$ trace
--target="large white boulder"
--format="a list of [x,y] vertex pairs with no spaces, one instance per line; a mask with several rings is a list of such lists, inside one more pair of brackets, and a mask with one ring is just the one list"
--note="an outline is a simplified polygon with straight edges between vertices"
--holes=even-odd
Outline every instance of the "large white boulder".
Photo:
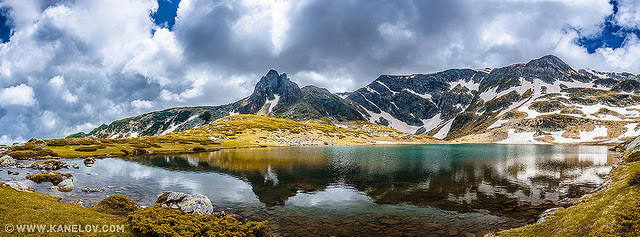
[[192,195],[179,192],[165,192],[158,196],[157,204],[164,207],[168,207],[174,209],[178,209],[184,212],[193,214],[195,213],[200,214],[209,215],[213,213],[213,206],[211,202],[208,197],[201,194]]

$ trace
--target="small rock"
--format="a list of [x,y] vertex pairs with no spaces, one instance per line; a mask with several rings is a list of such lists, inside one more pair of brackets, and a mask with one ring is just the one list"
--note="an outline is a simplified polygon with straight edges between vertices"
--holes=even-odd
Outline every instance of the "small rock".
[[463,232],[463,235],[466,237],[476,237],[476,234],[468,232],[464,231],[466,232]]
[[58,187],[58,191],[63,192],[68,192],[72,191],[74,187],[73,180],[74,179],[65,179],[57,185]]
[[79,169],[79,165],[77,164],[72,164],[72,166],[71,164],[72,168],[77,169]]
[[425,228],[432,229],[440,228],[441,226],[440,224],[432,223],[427,223],[426,225],[425,223]]
[[270,225],[271,229],[276,230],[280,229],[280,225],[278,224],[273,223],[273,224]]
[[454,236],[459,234],[457,233],[459,233],[457,229],[453,228],[449,228],[447,232],[450,236]]
[[91,193],[96,192],[103,192],[106,190],[103,188],[95,188],[87,187],[83,187],[82,191],[85,192]]
[[0,167],[4,167],[13,166],[17,164],[17,160],[12,157],[8,155],[6,155],[0,158]]
[[79,199],[81,200],[77,200],[71,203],[72,204],[77,205],[83,207],[83,200]]
[[382,219],[380,222],[383,224],[391,225],[395,225],[400,223],[400,221],[399,220],[391,219]]
[[88,172],[87,174],[86,172],[86,175],[91,176],[97,176],[97,174]]
[[489,215],[490,213],[490,211],[486,209],[481,209],[477,211],[482,214]]
[[85,165],[85,166],[89,167],[95,164],[96,160],[95,158],[89,157],[87,159],[86,157],[83,161]]
[[31,192],[34,190],[33,187],[31,187],[23,183],[15,181],[10,181],[12,182],[8,182],[4,183],[4,186],[8,186],[16,190],[21,191],[27,192]]

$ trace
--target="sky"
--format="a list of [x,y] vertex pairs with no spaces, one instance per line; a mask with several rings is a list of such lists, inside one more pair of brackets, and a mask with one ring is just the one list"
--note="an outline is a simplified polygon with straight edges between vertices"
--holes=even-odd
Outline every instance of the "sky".
[[549,54],[554,54],[576,68],[588,68],[604,71],[640,73],[640,4],[633,0],[446,0],[108,0],[0,0],[0,145],[36,138],[45,139],[62,137],[80,131],[87,132],[103,123],[148,112],[177,106],[218,105],[233,102],[249,95],[259,79],[272,68],[285,73],[300,86],[315,85],[337,92],[352,91],[367,84],[382,74],[430,73],[452,68],[476,68],[495,67],[524,62]]

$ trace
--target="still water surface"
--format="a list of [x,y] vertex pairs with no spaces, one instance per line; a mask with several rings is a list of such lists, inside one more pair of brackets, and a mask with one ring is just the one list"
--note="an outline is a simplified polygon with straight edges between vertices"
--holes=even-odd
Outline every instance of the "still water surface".
[[[565,197],[577,197],[586,193],[602,182],[616,160],[615,155],[602,146],[528,145],[484,145],[430,145],[355,147],[298,147],[235,149],[206,153],[174,156],[146,157],[129,160],[113,158],[98,160],[94,167],[84,167],[81,160],[65,160],[65,162],[81,164],[81,169],[62,170],[74,174],[75,190],[67,194],[47,190],[50,184],[35,184],[28,181],[37,191],[63,197],[63,201],[83,200],[85,206],[90,206],[110,194],[122,193],[146,206],[152,206],[158,194],[165,191],[206,194],[219,209],[238,214],[249,220],[270,220],[273,229],[281,236],[354,236],[391,235],[414,236],[462,236],[469,233],[480,235],[488,232],[522,225],[536,220],[536,216]],[[84,193],[80,190],[84,187],[106,187],[103,193]],[[0,176],[4,180],[22,180],[25,174],[10,176],[3,172]]]

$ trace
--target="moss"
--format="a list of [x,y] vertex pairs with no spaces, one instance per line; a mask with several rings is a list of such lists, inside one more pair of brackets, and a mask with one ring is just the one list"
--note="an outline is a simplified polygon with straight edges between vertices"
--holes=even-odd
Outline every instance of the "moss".
[[[49,225],[53,224],[66,225],[78,225],[82,226],[89,225],[125,225],[125,233],[110,233],[111,235],[126,236],[133,236],[131,229],[128,226],[127,219],[120,216],[110,215],[97,212],[91,209],[76,205],[58,202],[59,198],[43,194],[35,193],[20,192],[7,187],[0,187],[0,223],[4,223],[16,225],[28,224]],[[97,234],[92,232],[90,233],[74,233],[73,236],[110,236],[106,234]],[[46,236],[70,236],[70,233],[47,233]],[[36,236],[32,235],[15,233],[9,236]],[[9,235],[2,231],[2,236]]]
[[62,174],[58,172],[50,172],[52,173],[42,174],[27,174],[25,178],[39,184],[45,182],[50,182],[55,185],[56,185],[61,182],[66,178],[70,178],[72,176],[70,173]]
[[243,223],[231,217],[216,217],[212,215],[188,214],[178,210],[157,207],[151,208],[140,209],[134,212],[129,215],[129,221],[133,230],[142,235],[157,236],[236,236],[240,237],[247,236],[266,236],[268,229],[266,222],[249,222]]
[[633,152],[627,156],[626,157],[624,160],[626,162],[635,162],[640,161],[640,151],[635,151]]
[[596,236],[618,237],[621,236],[640,236],[640,200],[632,200],[625,208],[619,209],[614,211],[613,216],[613,224],[609,226],[604,226],[600,229],[596,230],[594,234]]
[[84,152],[93,152],[98,150],[98,148],[91,146],[82,146],[84,147],[79,147],[74,149],[75,151]]
[[119,215],[127,215],[132,212],[136,210],[140,207],[138,203],[130,199],[123,195],[119,194],[114,194],[104,199],[97,204],[94,208],[97,212]]

